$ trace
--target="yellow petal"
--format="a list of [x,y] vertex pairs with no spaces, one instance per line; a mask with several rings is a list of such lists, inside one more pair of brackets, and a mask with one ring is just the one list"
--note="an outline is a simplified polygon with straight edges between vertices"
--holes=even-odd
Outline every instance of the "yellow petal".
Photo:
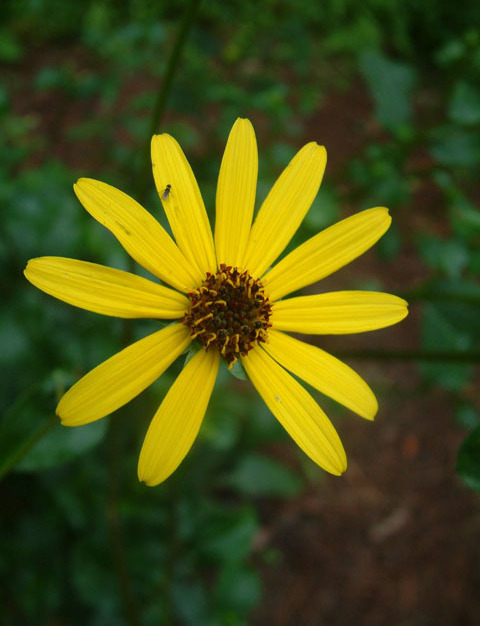
[[326,164],[326,152],[324,147],[312,142],[303,147],[290,162],[274,185],[261,207],[251,230],[245,260],[245,267],[253,277],[260,277],[282,252],[293,236],[311,205],[317,193],[322,180]]
[[189,301],[184,295],[146,279],[126,272],[92,263],[60,257],[43,257],[30,260],[24,272],[27,279],[39,289],[69,304],[98,313],[123,318],[146,318],[175,319],[181,317],[189,306]]
[[406,301],[396,296],[384,293],[363,291],[340,291],[292,298],[276,302],[273,307],[271,321],[274,329],[311,334],[350,334],[374,330],[395,324],[407,316],[408,312]]
[[[197,182],[190,166],[181,148],[174,138],[167,134],[156,135],[152,138],[151,147],[153,171],[156,186],[171,228],[178,246],[190,263],[196,270],[196,275],[203,280],[207,271],[214,273],[216,269],[216,263],[212,233],[207,214]],[[166,198],[164,192],[168,184],[170,191]]]
[[88,423],[106,416],[127,403],[154,382],[187,347],[190,342],[189,330],[182,324],[175,324],[154,333],[129,346],[92,370],[77,382],[62,398],[57,407],[57,414],[65,426],[76,426]]
[[168,234],[154,217],[133,199],[116,188],[96,180],[82,178],[74,186],[75,193],[87,211],[98,221],[111,231],[134,260],[157,277],[181,291],[188,292],[199,286],[199,278],[190,268],[188,262]]
[[258,170],[258,157],[256,140],[254,130],[249,120],[238,118],[230,133],[223,157],[218,181],[216,199],[215,243],[218,264],[224,263],[231,266],[243,268],[245,252],[250,230],[254,208]]
[[251,351],[247,356],[242,358],[242,362],[251,381],[271,411],[289,434],[306,454],[316,463],[332,474],[341,475],[346,468],[346,458],[343,446],[332,424],[325,414],[307,391],[289,374],[259,347]]
[[356,214],[337,223],[321,232],[296,248],[276,265],[263,277],[262,281],[271,300],[276,300],[305,286],[311,284],[332,273],[353,260],[370,248],[386,231],[390,227],[391,219],[386,208],[377,207]]
[[157,485],[173,473],[190,449],[197,435],[212,392],[219,366],[219,354],[215,351],[207,352],[201,349],[186,365],[168,392],[150,425],[140,455],[138,467],[138,478],[150,486]]
[[372,420],[378,409],[378,404],[374,395],[370,388],[356,372],[344,363],[321,349],[293,338],[283,333],[271,329],[268,336],[270,340],[263,347],[278,363],[316,389],[365,418]]

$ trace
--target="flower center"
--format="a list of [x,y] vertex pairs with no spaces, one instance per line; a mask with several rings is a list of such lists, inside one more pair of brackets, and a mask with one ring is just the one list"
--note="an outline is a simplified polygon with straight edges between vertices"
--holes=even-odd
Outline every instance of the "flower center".
[[207,350],[213,348],[218,350],[230,369],[240,356],[244,356],[257,344],[267,340],[267,330],[270,326],[271,304],[265,295],[263,286],[259,279],[254,279],[245,271],[241,273],[237,268],[222,264],[215,274],[207,273],[207,277],[200,287],[188,295],[192,303],[181,321],[191,330],[191,336],[200,340]]

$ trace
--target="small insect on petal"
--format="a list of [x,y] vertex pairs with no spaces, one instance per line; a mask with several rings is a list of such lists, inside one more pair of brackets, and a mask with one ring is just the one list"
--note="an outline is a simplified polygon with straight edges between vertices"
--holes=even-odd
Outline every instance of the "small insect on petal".
[[171,191],[171,184],[167,184],[165,189],[162,195],[162,200],[166,200],[169,196]]

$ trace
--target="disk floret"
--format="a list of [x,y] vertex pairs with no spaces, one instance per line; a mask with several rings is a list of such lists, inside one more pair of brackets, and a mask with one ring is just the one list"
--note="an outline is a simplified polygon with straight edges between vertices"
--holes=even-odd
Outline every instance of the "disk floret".
[[252,278],[247,271],[240,272],[238,268],[222,264],[215,274],[208,273],[201,287],[188,294],[192,304],[181,321],[191,330],[191,338],[197,338],[207,350],[216,348],[230,369],[240,356],[245,356],[256,344],[267,341],[267,331],[270,326],[271,305],[260,280]]

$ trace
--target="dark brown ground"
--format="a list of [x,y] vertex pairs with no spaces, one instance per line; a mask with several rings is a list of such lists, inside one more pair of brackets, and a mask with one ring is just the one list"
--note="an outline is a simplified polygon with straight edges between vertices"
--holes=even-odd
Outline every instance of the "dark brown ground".
[[373,425],[353,419],[342,423],[342,436],[349,458],[349,469],[342,479],[329,478],[292,503],[267,505],[263,511],[265,534],[261,543],[278,548],[282,556],[277,564],[263,567],[266,590],[263,603],[256,614],[255,625],[295,626],[342,625],[382,626],[386,624],[419,626],[448,625],[475,625],[480,623],[480,510],[478,498],[460,484],[454,474],[455,456],[462,435],[454,425],[448,398],[442,391],[421,396],[409,381],[415,380],[411,366],[391,365],[378,372],[386,391],[378,418]]
[[[263,503],[260,513],[264,528],[258,539],[257,559],[264,578],[264,598],[252,621],[255,626],[477,626],[480,622],[480,499],[462,485],[453,473],[457,450],[463,434],[453,420],[452,401],[447,392],[421,389],[421,381],[413,364],[349,360],[378,394],[382,405],[373,425],[350,414],[343,419],[339,427],[349,459],[349,468],[343,479],[329,477],[292,501]],[[326,176],[338,179],[346,159],[359,153],[366,140],[377,132],[371,116],[370,104],[360,86],[330,97],[307,126],[305,140],[315,139],[327,145],[329,160]],[[338,274],[341,283],[325,281],[334,288],[345,288],[356,277],[380,276],[386,290],[399,293],[416,286],[426,273],[416,256],[407,234],[422,224],[444,232],[434,190],[425,185],[417,190],[411,205],[403,210],[401,228],[407,236],[407,250],[386,265],[371,252]],[[96,150],[72,151],[60,131],[85,116],[92,103],[81,103],[65,108],[54,95],[29,94],[29,99],[17,100],[18,113],[32,112],[39,116],[42,129],[49,135],[49,153],[77,165],[88,156],[90,165]],[[377,348],[415,348],[420,308],[416,306],[403,324],[377,333],[328,341],[326,345],[332,349]],[[265,548],[274,550],[278,556],[268,565],[262,556]],[[36,71],[34,65],[25,64],[24,73]],[[345,214],[364,207],[345,207]]]

